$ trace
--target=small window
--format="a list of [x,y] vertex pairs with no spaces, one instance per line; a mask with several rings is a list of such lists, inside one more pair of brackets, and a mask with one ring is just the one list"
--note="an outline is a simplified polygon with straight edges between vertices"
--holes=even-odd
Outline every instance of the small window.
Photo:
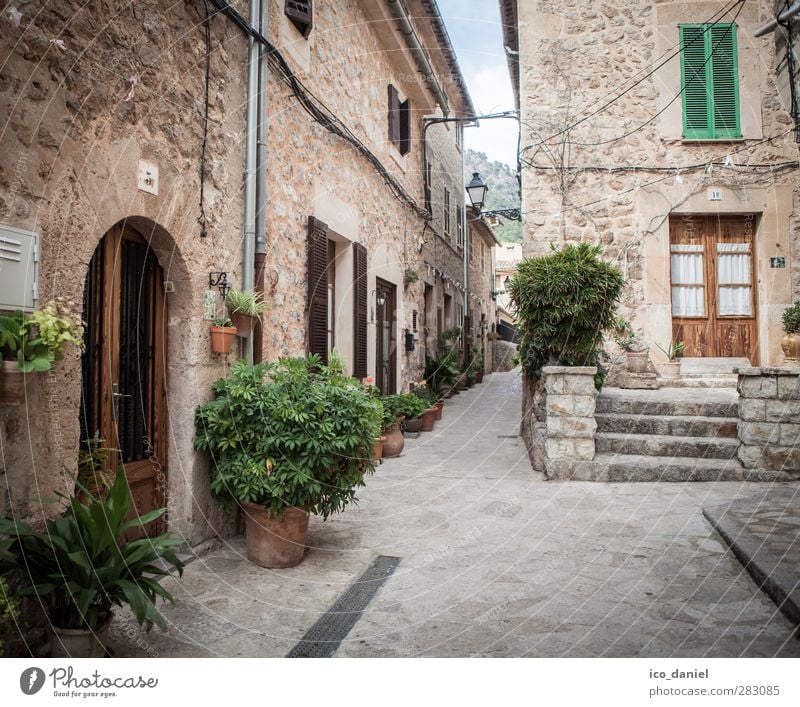
[[308,37],[313,25],[313,0],[285,0],[284,13],[292,22],[298,30],[304,37]]
[[396,146],[401,154],[404,155],[410,151],[411,131],[410,108],[410,99],[401,102],[399,94],[397,90],[393,85],[389,84],[388,89],[388,133],[389,141]]
[[681,87],[683,111],[683,131],[685,139],[741,139],[737,58],[736,25],[732,23],[680,25]]
[[432,195],[431,193],[432,189],[432,165],[430,160],[428,160],[425,167],[426,172],[425,187],[425,207],[430,214],[432,210],[432,203],[431,205]]
[[686,244],[672,244],[670,248],[671,254],[671,271],[672,313],[674,317],[705,317],[705,307],[706,299],[704,274],[705,270],[704,251],[704,245]]
[[459,248],[463,247],[464,237],[464,229],[463,212],[461,208],[457,205],[457,214],[456,218],[457,226],[457,245]]
[[470,253],[469,254],[470,263],[474,265],[475,257],[476,245],[474,231],[470,230],[470,234],[469,249]]
[[445,238],[449,240],[451,233],[451,213],[450,192],[445,186],[444,190],[443,213],[443,234]]
[[486,272],[486,259],[485,254],[486,248],[485,243],[481,240],[481,245],[480,254],[481,252],[480,263],[481,271]]
[[463,134],[463,126],[457,123],[455,129],[455,143],[458,148],[462,148]]
[[327,344],[329,352],[333,351],[336,343],[335,334],[335,302],[336,298],[335,283],[335,273],[336,245],[335,241],[328,240],[327,247]]

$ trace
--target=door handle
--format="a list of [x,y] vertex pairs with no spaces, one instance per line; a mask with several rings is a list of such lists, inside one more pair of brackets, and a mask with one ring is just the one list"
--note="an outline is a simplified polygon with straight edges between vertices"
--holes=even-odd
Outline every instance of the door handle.
[[123,394],[118,392],[118,384],[113,382],[112,387],[112,397],[117,399],[122,398],[129,398],[134,397],[130,394]]

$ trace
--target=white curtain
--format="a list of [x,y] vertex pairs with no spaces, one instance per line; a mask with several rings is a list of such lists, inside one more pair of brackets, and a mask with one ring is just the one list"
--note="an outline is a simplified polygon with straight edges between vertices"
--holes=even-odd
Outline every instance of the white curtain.
[[751,266],[750,245],[746,243],[721,243],[717,245],[718,258],[719,316],[733,316],[737,315],[752,316],[751,291]]
[[672,244],[671,249],[672,310],[673,316],[682,317],[700,317],[705,316],[704,261],[702,245],[678,244]]

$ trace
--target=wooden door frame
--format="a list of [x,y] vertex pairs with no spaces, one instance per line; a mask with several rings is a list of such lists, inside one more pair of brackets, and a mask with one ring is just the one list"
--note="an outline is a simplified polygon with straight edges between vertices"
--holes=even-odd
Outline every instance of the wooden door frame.
[[387,390],[381,390],[382,395],[395,394],[397,390],[397,356],[396,323],[397,287],[392,283],[376,277],[376,297],[383,292],[386,296],[386,301],[382,308],[376,305],[377,322],[376,329],[376,373],[379,366],[382,366],[382,358],[383,343],[382,330],[384,317],[388,312],[389,330],[389,369]]

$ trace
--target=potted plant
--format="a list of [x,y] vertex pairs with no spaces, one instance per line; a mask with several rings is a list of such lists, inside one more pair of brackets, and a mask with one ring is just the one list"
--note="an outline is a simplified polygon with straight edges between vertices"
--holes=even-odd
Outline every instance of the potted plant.
[[785,334],[782,338],[781,343],[781,347],[785,355],[786,361],[796,363],[800,360],[800,299],[793,304],[785,309],[782,316],[782,322]]
[[229,318],[223,317],[214,320],[210,328],[211,342],[212,353],[230,353],[237,334],[237,329]]
[[378,398],[382,408],[381,429],[381,435],[383,439],[383,446],[382,453],[384,458],[391,458],[399,456],[403,451],[405,442],[402,427],[404,420],[397,407],[397,397],[393,395]]
[[316,355],[305,358],[282,358],[277,362],[250,366],[242,360],[233,365],[230,377],[217,380],[213,385],[214,399],[198,408],[195,417],[195,448],[210,454],[211,490],[224,505],[235,503],[244,511],[248,557],[259,566],[275,568],[295,566],[303,559],[309,514],[317,514],[325,518],[356,501],[356,489],[364,484],[364,476],[373,472],[372,451],[381,424],[381,407],[361,383],[344,374],[340,360],[333,353],[327,366]]
[[241,291],[232,287],[228,292],[226,298],[227,307],[234,326],[236,326],[238,337],[250,337],[257,319],[266,308],[261,294],[250,290]]
[[422,426],[422,416],[427,407],[426,403],[418,396],[413,393],[404,393],[393,396],[390,396],[394,401],[389,403],[393,405],[396,415],[404,418],[404,428],[406,432],[414,433],[419,432]]
[[638,339],[635,335],[629,322],[620,316],[617,316],[614,320],[612,326],[612,337],[619,347],[625,352],[626,360],[626,367],[629,372],[636,373],[647,373],[649,366],[649,351],[646,343]]
[[404,272],[404,285],[407,286],[416,283],[419,279],[419,275],[415,270],[410,268],[406,268]]
[[128,520],[131,504],[130,492],[124,472],[120,469],[108,494],[101,499],[84,488],[88,501],[84,503],[72,496],[63,514],[48,521],[44,532],[37,532],[25,524],[6,518],[0,520],[0,572],[15,570],[26,579],[18,594],[36,598],[46,611],[49,622],[48,635],[52,657],[100,657],[104,655],[113,606],[129,605],[137,622],[149,630],[153,623],[166,630],[166,622],[156,607],[157,596],[173,603],[173,596],[158,583],[158,578],[170,574],[170,567],[181,574],[184,566],[173,550],[184,541],[171,533],[129,541],[124,540],[125,533],[154,521],[166,512],[163,508]]
[[680,367],[681,363],[679,359],[683,354],[685,347],[684,342],[671,340],[667,348],[662,347],[657,344],[658,348],[668,356],[668,362],[660,364],[661,374],[664,379],[680,379]]
[[425,371],[425,377],[426,383],[431,392],[437,399],[441,399],[447,392],[445,389],[453,385],[458,375],[458,370],[455,360],[455,354],[452,350],[446,352],[442,352],[435,356],[426,356]]
[[25,374],[49,371],[56,361],[62,360],[67,343],[83,348],[83,327],[79,317],[73,311],[74,304],[63,298],[55,298],[26,315],[19,311],[9,315],[0,317],[0,359],[2,366],[0,377],[0,402],[15,403],[24,399]]

